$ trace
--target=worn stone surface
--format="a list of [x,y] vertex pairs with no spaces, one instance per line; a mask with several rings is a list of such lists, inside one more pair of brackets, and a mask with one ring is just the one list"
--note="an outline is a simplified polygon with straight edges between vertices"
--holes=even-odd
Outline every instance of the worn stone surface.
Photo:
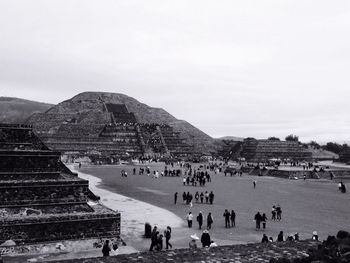
[[307,250],[317,248],[319,242],[308,240],[309,241],[287,242],[279,242],[264,244],[259,243],[255,244],[224,246],[209,248],[202,248],[194,250],[186,249],[181,249],[168,251],[154,252],[145,252],[126,255],[121,255],[105,258],[100,258],[80,259],[61,261],[59,262],[70,263],[84,263],[103,262],[107,263],[122,262],[148,262],[152,263],[171,262],[180,262],[217,263],[232,262],[236,263],[261,262],[269,262],[271,258],[277,259],[282,257],[293,258],[299,258],[308,257]]

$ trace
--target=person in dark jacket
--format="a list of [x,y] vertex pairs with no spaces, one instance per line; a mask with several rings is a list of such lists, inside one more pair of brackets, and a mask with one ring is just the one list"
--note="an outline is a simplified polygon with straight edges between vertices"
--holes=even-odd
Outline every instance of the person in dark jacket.
[[284,236],[283,231],[280,231],[279,235],[278,233],[277,241],[280,242],[284,241]]
[[269,241],[269,240],[266,234],[263,234],[263,237],[261,243],[268,243]]
[[158,236],[159,232],[155,230],[158,228],[154,227],[154,228],[151,235],[151,245],[149,250],[152,251],[153,251],[153,248],[157,246],[158,242]]
[[236,215],[234,210],[231,210],[230,218],[231,220],[231,226],[234,227],[235,227],[235,223]]
[[167,228],[165,232],[164,233],[165,238],[166,242],[166,249],[169,249],[169,247],[172,248],[172,246],[169,241],[171,237],[171,227],[169,226],[167,226]]
[[263,213],[262,217],[262,221],[263,229],[266,229],[266,225],[267,217],[265,213]]
[[261,216],[260,212],[256,212],[258,213],[255,215],[254,219],[256,223],[256,230],[259,230],[260,229],[260,225],[262,220],[262,216]]
[[204,200],[204,195],[202,191],[201,193],[200,196],[200,200],[202,204]]
[[203,216],[201,211],[200,211],[197,217],[197,221],[199,225],[199,229],[203,228],[202,227],[203,221]]
[[226,208],[225,211],[223,215],[225,219],[225,227],[228,228],[230,227],[230,214],[228,210]]
[[202,247],[210,247],[211,242],[211,238],[210,237],[209,232],[208,230],[204,230],[202,234],[201,239]]
[[103,256],[104,257],[106,257],[110,255],[111,248],[110,247],[109,240],[107,239],[104,243],[102,250]]
[[214,199],[214,194],[212,190],[209,195],[209,201],[212,206]]
[[211,214],[211,212],[209,212],[207,218],[207,229],[210,230],[211,228],[212,223],[213,225],[213,218]]
[[178,193],[179,192],[175,192],[174,197],[174,204],[176,204],[177,203]]

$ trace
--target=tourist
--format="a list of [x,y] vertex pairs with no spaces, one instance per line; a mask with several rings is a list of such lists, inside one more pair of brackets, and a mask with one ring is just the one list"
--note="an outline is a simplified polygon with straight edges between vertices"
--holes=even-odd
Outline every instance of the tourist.
[[269,241],[269,240],[266,234],[263,234],[263,235],[261,243],[268,243]]
[[202,234],[201,239],[202,246],[203,248],[206,247],[210,247],[211,242],[211,238],[209,234],[209,231],[208,230],[204,230]]
[[313,240],[318,241],[318,235],[317,231],[313,231],[312,241]]
[[164,235],[160,234],[157,240],[157,244],[156,249],[157,251],[161,251],[163,248],[163,236]]
[[225,219],[225,228],[229,228],[230,226],[230,214],[228,210],[226,208],[223,215]]
[[276,210],[276,214],[278,222],[279,221],[281,220],[281,216],[282,212],[280,205],[277,205]]
[[164,235],[166,240],[166,249],[169,249],[169,247],[172,248],[172,246],[169,241],[171,237],[171,227],[169,226],[167,226],[167,228],[165,232],[164,231]]
[[197,245],[196,241],[200,239],[198,237],[196,234],[189,236],[191,237],[191,241],[189,243],[189,248],[192,249],[197,249]]
[[235,223],[236,215],[234,210],[231,210],[230,218],[231,222],[231,226],[234,227],[235,227]]
[[276,219],[276,209],[275,205],[273,205],[272,209],[272,213],[271,211],[272,215],[271,220],[275,221]]
[[191,228],[192,228],[192,224],[193,216],[191,212],[189,212],[186,217],[188,223],[188,227]]
[[177,202],[177,199],[178,193],[177,191],[174,195],[174,204],[178,203]]
[[214,194],[212,190],[209,195],[209,201],[211,205],[213,204],[214,196]]
[[265,213],[263,213],[262,217],[262,221],[263,229],[266,229],[266,225],[267,217]]
[[203,222],[203,216],[201,210],[197,216],[197,220],[199,227],[199,229],[201,229]]
[[133,175],[137,174],[136,173],[136,168],[133,168]]
[[283,231],[280,231],[280,232],[277,237],[277,241],[280,242],[284,241],[284,236]]
[[111,248],[110,247],[109,240],[107,239],[104,243],[102,250],[103,257],[106,257],[110,255]]
[[213,218],[211,212],[209,212],[207,218],[207,229],[210,230],[213,223]]
[[262,216],[261,216],[260,212],[256,212],[258,213],[254,216],[254,219],[256,223],[256,230],[259,230],[260,229],[260,225],[262,220]]
[[203,205],[204,196],[203,192],[201,192],[200,196],[200,200]]
[[183,184],[185,187],[186,183],[186,178],[184,176],[183,180]]
[[271,237],[269,237],[269,242],[273,242],[273,238]]
[[204,194],[206,202],[207,204],[209,201],[209,194],[206,190],[205,193],[206,194]]
[[294,235],[294,239],[295,241],[299,241],[299,235],[297,231]]
[[256,188],[257,180],[256,182],[254,179],[253,184],[254,190]]
[[[157,231],[153,232],[155,231],[153,230],[151,236],[151,245],[149,250],[152,251],[153,251],[153,248],[156,247],[157,247],[158,243],[158,236],[159,232]],[[156,226],[154,229],[157,229]]]
[[199,197],[199,195],[198,190],[195,194],[195,199],[196,203],[198,203]]
[[187,196],[186,192],[183,192],[183,196],[182,194],[183,199],[183,203],[185,203],[187,200]]

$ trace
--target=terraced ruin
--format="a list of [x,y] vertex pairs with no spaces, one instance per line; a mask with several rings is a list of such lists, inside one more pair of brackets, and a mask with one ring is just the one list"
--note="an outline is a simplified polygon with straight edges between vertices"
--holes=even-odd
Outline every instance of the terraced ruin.
[[58,240],[104,237],[118,237],[120,233],[120,214],[94,202],[90,202],[89,197],[95,197],[89,190],[89,184],[87,180],[80,179],[65,166],[60,160],[60,153],[48,149],[33,132],[31,127],[26,125],[10,125],[0,124],[0,243],[10,239],[18,244]]
[[[211,138],[203,133],[198,137],[192,134],[194,130],[198,134],[202,132],[189,125],[173,125],[177,120],[169,114],[160,109],[151,108],[125,95],[104,93],[83,93],[70,100],[61,103],[51,108],[47,112],[34,114],[26,122],[32,125],[35,132],[49,148],[71,155],[108,156],[116,158],[125,158],[146,156],[188,156],[201,151],[198,147],[211,147],[203,143],[203,139],[210,142]],[[202,141],[196,144],[196,140]],[[196,149],[194,144],[199,145]]]

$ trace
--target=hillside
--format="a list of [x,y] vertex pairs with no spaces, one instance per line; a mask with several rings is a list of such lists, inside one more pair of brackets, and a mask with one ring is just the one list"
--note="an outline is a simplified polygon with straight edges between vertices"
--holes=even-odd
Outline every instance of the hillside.
[[[167,124],[174,128],[175,131],[180,132],[182,138],[183,138],[191,145],[202,152],[208,153],[215,150],[216,148],[215,140],[186,121],[177,119],[163,109],[151,107],[133,98],[123,94],[99,92],[85,92],[79,94],[68,100],[62,102],[50,108],[44,115],[42,114],[37,115],[35,114],[28,119],[28,123],[32,124],[40,121],[44,126],[53,119],[50,117],[56,114],[68,116],[74,114],[78,114],[81,116],[88,112],[95,112],[97,116],[103,112],[103,103],[125,104],[129,112],[133,112],[138,123],[150,123]],[[87,125],[89,123],[94,124],[101,121],[101,118],[94,118],[83,120]]]
[[0,97],[0,122],[5,123],[22,123],[30,116],[34,113],[39,112],[44,112],[54,105],[39,102],[9,97]]

